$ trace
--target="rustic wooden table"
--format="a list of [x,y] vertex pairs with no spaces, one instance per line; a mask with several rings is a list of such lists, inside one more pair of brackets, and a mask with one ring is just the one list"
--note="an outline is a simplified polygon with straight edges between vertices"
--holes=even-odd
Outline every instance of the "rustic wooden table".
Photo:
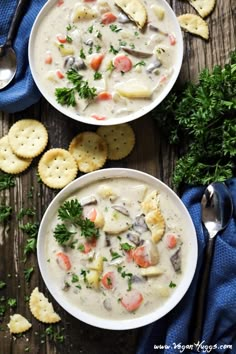
[[[0,354],[21,354],[25,352],[48,354],[56,353],[87,354],[130,354],[135,353],[139,337],[140,330],[120,331],[111,331],[98,329],[81,322],[68,314],[56,303],[52,299],[45,286],[38,269],[36,254],[31,254],[27,261],[23,263],[23,251],[27,238],[20,228],[21,223],[40,221],[45,210],[57,192],[48,188],[37,181],[37,159],[34,159],[33,165],[24,173],[16,177],[16,185],[8,190],[1,191],[0,202],[10,204],[14,210],[9,224],[0,225],[0,280],[6,282],[7,286],[0,291],[0,306],[5,303],[3,298],[17,298],[17,307],[12,309],[8,305],[4,316],[0,317]],[[178,85],[188,80],[196,80],[200,70],[218,64],[222,65],[229,59],[229,54],[236,46],[236,30],[235,26],[236,14],[236,0],[218,0],[214,11],[207,19],[210,31],[210,40],[206,41],[184,32],[184,59],[182,69],[178,81]],[[141,170],[156,176],[169,185],[171,184],[171,177],[175,162],[176,154],[161,135],[155,122],[150,117],[146,116],[132,123],[136,136],[136,144],[132,154],[122,161],[114,162],[108,162],[105,167],[127,167]],[[1,113],[0,137],[7,134],[9,127],[16,121],[22,118],[34,118],[43,122],[49,131],[49,148],[56,147],[68,148],[69,143],[74,134],[89,129],[96,129],[96,127],[88,126],[65,117],[48,104],[45,100],[41,98],[41,101],[23,112],[12,114]],[[33,318],[28,308],[27,297],[36,286],[48,296],[62,319],[61,323],[53,326],[53,332],[64,334],[64,341],[60,344],[60,336],[45,335],[50,329]],[[7,328],[9,316],[16,312],[25,315],[32,323],[32,329],[22,336],[11,336]],[[177,15],[188,12],[195,13],[194,9],[186,2],[178,0],[168,1]],[[16,214],[23,208],[35,208],[36,216],[26,217],[19,221]],[[29,283],[25,282],[24,270],[34,266],[34,271]]]

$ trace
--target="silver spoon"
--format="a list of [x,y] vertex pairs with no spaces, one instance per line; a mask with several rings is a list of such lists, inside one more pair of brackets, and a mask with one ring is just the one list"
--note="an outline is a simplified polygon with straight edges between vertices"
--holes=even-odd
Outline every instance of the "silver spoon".
[[[16,73],[17,68],[17,64],[16,53],[12,47],[12,43],[14,38],[22,16],[24,13],[25,7],[29,2],[29,0],[19,0],[10,26],[6,41],[3,45],[0,46],[0,90],[4,89],[12,80]],[[26,53],[22,53],[22,55],[26,55]]]
[[201,283],[198,287],[199,291],[197,295],[195,307],[196,315],[191,321],[194,326],[192,339],[192,343],[196,344],[201,341],[201,337],[205,310],[205,302],[210,271],[213,252],[214,251],[215,237],[219,232],[226,228],[232,216],[233,208],[232,198],[228,189],[224,183],[214,182],[205,189],[201,202],[202,214],[202,221],[208,232],[209,239],[206,248],[202,272],[199,273],[202,275]]

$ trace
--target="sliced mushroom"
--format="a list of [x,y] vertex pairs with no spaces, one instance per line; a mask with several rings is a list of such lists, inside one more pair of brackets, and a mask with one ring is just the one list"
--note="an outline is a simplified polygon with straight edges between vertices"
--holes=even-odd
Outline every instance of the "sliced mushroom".
[[124,46],[120,46],[121,50],[122,49],[129,54],[133,56],[138,58],[142,58],[142,59],[151,57],[153,54],[154,53],[150,53],[137,50],[132,49]]
[[129,18],[125,13],[121,12],[118,14],[117,20],[118,22],[124,24],[130,22],[130,19]]
[[131,283],[137,283],[135,284],[139,283],[143,283],[146,282],[146,277],[145,279],[142,275],[142,277],[136,275],[132,275],[131,279]]
[[108,311],[111,311],[112,309],[111,300],[107,298],[107,299],[104,300],[103,303],[104,308]]
[[81,207],[82,206],[84,206],[93,204],[97,204],[97,200],[95,196],[91,195],[92,196],[85,197],[80,200]]
[[124,215],[127,216],[129,216],[129,212],[124,206],[116,204],[117,205],[113,205],[112,208]]
[[162,65],[160,61],[158,60],[153,61],[155,62],[150,63],[147,67],[146,71],[149,73],[153,73]]
[[89,46],[92,47],[93,45],[93,41],[90,37],[89,39],[87,39],[84,43]]
[[65,59],[64,64],[64,68],[68,70],[72,68],[78,70],[85,70],[87,68],[83,60],[80,57],[79,59],[74,57],[75,56],[67,56]]
[[150,30],[153,30],[151,31],[157,32],[165,36],[169,36],[167,35],[169,34],[161,30],[157,27],[151,24],[148,25],[148,26]]
[[130,232],[126,235],[128,239],[137,246],[140,244],[140,238],[139,234],[132,232]]
[[180,257],[181,248],[179,248],[170,258],[170,260],[175,271],[176,273],[181,272],[181,255]]
[[132,226],[133,230],[134,230],[140,234],[141,234],[147,231],[148,229],[148,228],[145,221],[145,215],[143,214],[139,214],[141,215],[136,216],[135,220]]

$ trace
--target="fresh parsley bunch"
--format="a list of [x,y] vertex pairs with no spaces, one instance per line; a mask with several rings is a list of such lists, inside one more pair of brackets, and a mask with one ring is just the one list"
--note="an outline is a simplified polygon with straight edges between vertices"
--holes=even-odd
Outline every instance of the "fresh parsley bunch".
[[236,150],[236,49],[231,55],[230,63],[223,67],[216,65],[212,71],[205,69],[199,74],[199,82],[196,84],[189,82],[182,91],[170,94],[159,107],[152,112],[153,116],[167,133],[171,144],[180,144],[181,140],[187,143],[182,156],[177,161],[172,181],[174,186],[178,187],[183,184],[207,184],[213,181],[223,181],[233,176],[235,164]]

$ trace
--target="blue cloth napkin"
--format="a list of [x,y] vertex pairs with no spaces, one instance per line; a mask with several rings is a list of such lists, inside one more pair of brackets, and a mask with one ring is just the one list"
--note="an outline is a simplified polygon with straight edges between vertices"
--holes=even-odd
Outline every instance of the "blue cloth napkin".
[[[15,78],[8,87],[0,91],[0,110],[12,113],[23,110],[29,106],[37,102],[40,98],[40,94],[34,82],[33,81],[28,62],[28,42],[31,29],[34,21],[38,13],[47,0],[31,0],[27,6],[26,12],[22,19],[17,32],[16,37],[13,43],[13,46],[16,52],[18,66]],[[17,5],[18,0],[0,0],[0,45],[4,44],[5,42],[12,18]]]
[[[215,246],[209,283],[205,317],[202,338],[202,345],[198,347],[200,353],[219,353],[236,354],[236,179],[234,178],[227,181],[233,200],[234,206],[234,215],[226,229],[217,236]],[[141,333],[141,339],[138,347],[137,354],[165,354],[194,353],[191,349],[187,350],[189,343],[189,331],[196,287],[199,286],[197,282],[204,255],[204,247],[206,243],[207,236],[201,224],[201,214],[200,203],[202,195],[204,191],[204,187],[191,187],[186,190],[182,196],[182,200],[188,209],[194,223],[198,238],[199,256],[196,273],[189,289],[179,304],[168,314],[162,319],[148,326],[144,327]],[[228,348],[220,348],[221,345],[227,345],[232,346],[232,349]]]

